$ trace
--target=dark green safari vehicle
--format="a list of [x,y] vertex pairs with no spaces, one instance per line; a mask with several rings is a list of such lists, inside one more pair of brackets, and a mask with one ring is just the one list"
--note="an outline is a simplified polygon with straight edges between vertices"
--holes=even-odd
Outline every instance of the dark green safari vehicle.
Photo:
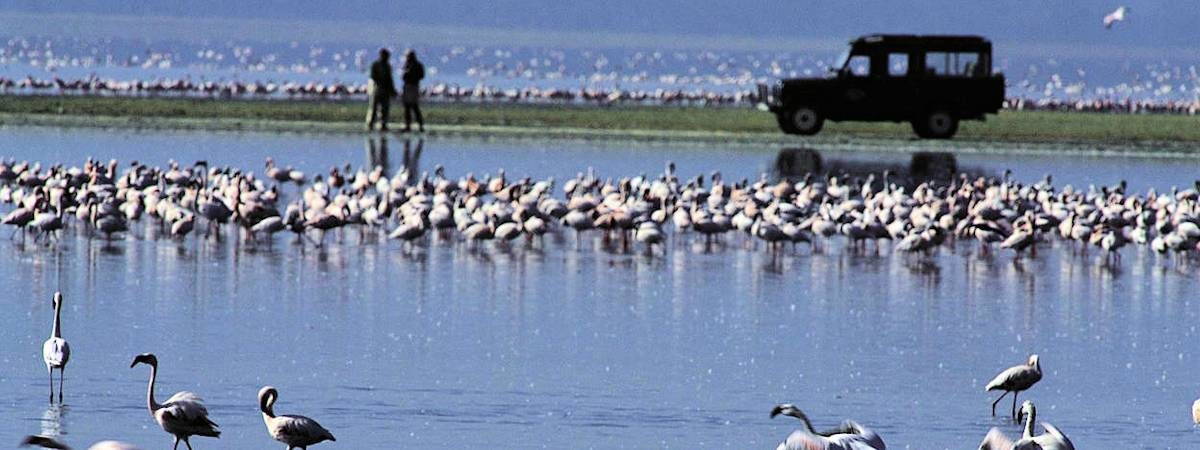
[[986,114],[998,112],[1004,100],[1005,81],[1003,75],[992,71],[992,43],[980,36],[868,35],[851,41],[849,49],[831,69],[832,74],[824,78],[786,79],[771,87],[759,85],[760,107],[774,113],[781,129],[788,134],[811,135],[820,132],[825,121],[877,121],[910,122],[915,133],[922,138],[946,139],[955,135],[960,120],[984,120]]

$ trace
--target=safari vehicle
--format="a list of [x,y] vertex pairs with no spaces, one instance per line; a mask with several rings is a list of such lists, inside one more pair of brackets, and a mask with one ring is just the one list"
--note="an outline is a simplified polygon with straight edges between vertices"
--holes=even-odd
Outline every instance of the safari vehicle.
[[992,73],[992,46],[989,40],[977,36],[869,35],[853,40],[849,49],[831,69],[830,77],[786,79],[769,88],[759,84],[760,107],[775,113],[780,129],[789,134],[814,135],[821,130],[825,121],[873,121],[910,122],[915,133],[922,138],[947,139],[956,134],[960,120],[984,120],[987,113],[996,113],[1002,105],[1005,86],[1004,75]]

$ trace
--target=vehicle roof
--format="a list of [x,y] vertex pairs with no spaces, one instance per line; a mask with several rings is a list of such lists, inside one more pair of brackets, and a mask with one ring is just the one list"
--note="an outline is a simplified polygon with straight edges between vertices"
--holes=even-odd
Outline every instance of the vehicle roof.
[[851,41],[851,45],[857,46],[861,45],[878,46],[884,46],[894,48],[934,49],[961,50],[983,50],[991,48],[991,42],[982,36],[972,35],[911,35],[889,34],[873,34],[859,37]]

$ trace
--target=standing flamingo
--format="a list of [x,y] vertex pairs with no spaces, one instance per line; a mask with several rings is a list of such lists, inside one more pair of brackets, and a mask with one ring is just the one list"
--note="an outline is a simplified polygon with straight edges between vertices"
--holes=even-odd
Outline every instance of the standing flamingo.
[[306,450],[308,446],[316,444],[326,440],[336,441],[335,437],[326,429],[314,420],[307,417],[295,415],[275,415],[273,407],[278,397],[278,391],[274,387],[266,386],[259,391],[258,397],[262,414],[268,432],[274,439],[287,445],[288,450],[295,448]]
[[59,402],[63,401],[62,386],[65,369],[70,357],[70,347],[67,341],[61,337],[61,320],[62,296],[60,292],[56,292],[53,297],[53,302],[55,313],[51,336],[43,343],[43,358],[49,373],[50,383],[50,402],[54,401],[53,378],[53,370],[57,368],[60,372],[59,395]]
[[190,436],[196,435],[219,438],[220,432],[217,425],[208,419],[208,413],[200,398],[194,393],[182,391],[171,396],[165,404],[158,404],[154,398],[154,389],[156,381],[158,366],[158,361],[155,355],[150,353],[144,353],[135,357],[130,367],[134,367],[140,363],[150,365],[152,369],[148,387],[147,402],[148,408],[155,420],[163,430],[175,436],[174,449],[177,450],[178,444],[181,440],[185,443],[188,449],[192,450],[189,440]]
[[1032,354],[1026,364],[1011,367],[1003,371],[987,384],[985,391],[1002,390],[1006,392],[992,404],[992,415],[995,416],[995,407],[1009,392],[1013,393],[1012,417],[1016,420],[1016,402],[1019,392],[1027,390],[1042,379],[1042,370],[1040,366],[1038,355]]

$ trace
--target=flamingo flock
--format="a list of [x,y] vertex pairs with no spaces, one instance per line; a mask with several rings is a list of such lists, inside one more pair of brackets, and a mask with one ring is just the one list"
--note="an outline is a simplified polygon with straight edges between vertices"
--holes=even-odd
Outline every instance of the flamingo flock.
[[460,242],[478,250],[490,242],[496,248],[509,248],[520,237],[530,246],[542,246],[546,233],[574,235],[577,247],[589,236],[599,235],[602,249],[625,253],[640,245],[648,255],[673,242],[703,242],[706,250],[731,246],[764,247],[773,257],[802,243],[815,254],[838,248],[856,254],[899,253],[927,257],[940,249],[955,251],[955,242],[977,246],[981,256],[1006,250],[1015,260],[1037,257],[1037,250],[1055,241],[1081,258],[1097,251],[1111,267],[1120,265],[1123,248],[1145,246],[1169,260],[1183,265],[1200,253],[1200,197],[1196,188],[1130,193],[1123,181],[1115,186],[1055,187],[1050,176],[1032,185],[1013,181],[1008,173],[995,178],[960,176],[912,185],[889,171],[860,177],[809,174],[798,179],[726,181],[719,172],[684,179],[670,162],[660,174],[605,178],[590,169],[566,180],[514,178],[501,169],[493,175],[448,177],[440,165],[431,173],[416,173],[405,166],[388,175],[381,167],[355,169],[349,165],[312,176],[268,158],[261,174],[233,167],[210,167],[203,160],[187,167],[173,161],[162,167],[89,160],[77,167],[13,161],[0,161],[0,203],[13,206],[0,221],[11,228],[10,239],[55,245],[69,231],[110,243],[123,237],[180,241],[194,236],[215,241],[232,232],[249,246],[271,245],[277,233],[289,234],[303,246],[325,247],[331,233],[339,243],[354,235],[361,246],[384,237],[401,243],[401,247]]

